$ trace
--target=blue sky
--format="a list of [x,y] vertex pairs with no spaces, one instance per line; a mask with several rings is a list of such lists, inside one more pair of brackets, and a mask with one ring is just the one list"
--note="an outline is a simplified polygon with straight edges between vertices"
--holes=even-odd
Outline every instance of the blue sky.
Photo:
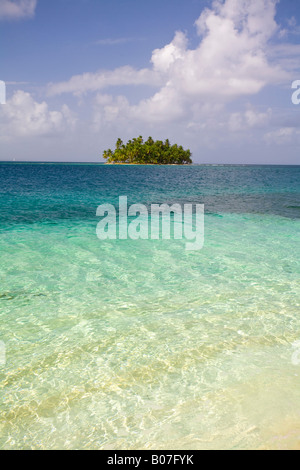
[[0,79],[7,83],[7,103],[0,106],[0,160],[75,161],[100,161],[103,150],[114,145],[119,136],[124,140],[140,135],[163,139],[167,138],[192,149],[194,162],[202,163],[259,163],[300,164],[300,107],[292,104],[292,82],[300,79],[300,0],[233,0],[154,0],[149,2],[139,0],[0,0]]

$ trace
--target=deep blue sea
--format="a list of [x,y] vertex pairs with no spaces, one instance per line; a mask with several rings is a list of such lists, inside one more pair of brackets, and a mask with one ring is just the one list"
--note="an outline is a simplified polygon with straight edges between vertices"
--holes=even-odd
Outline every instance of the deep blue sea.
[[[300,166],[161,166],[58,164],[0,164],[0,449],[7,449],[255,449],[300,449]],[[108,203],[118,206],[119,196],[128,196],[128,204],[205,204],[205,242],[202,250],[187,252],[184,240],[99,240],[96,235],[98,205]]]

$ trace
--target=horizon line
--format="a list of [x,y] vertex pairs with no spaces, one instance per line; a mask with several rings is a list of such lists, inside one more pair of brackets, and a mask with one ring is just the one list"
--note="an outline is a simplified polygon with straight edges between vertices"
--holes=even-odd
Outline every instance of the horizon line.
[[[192,162],[194,163],[187,165],[172,165],[164,164],[160,165],[154,164],[124,164],[121,166],[174,166],[179,167],[202,166],[262,166],[289,166],[296,167],[300,166],[300,164],[292,163],[288,164],[280,163],[212,163],[205,162],[203,163]],[[21,160],[17,161],[9,160],[0,160],[0,164],[68,164],[72,165],[76,164],[81,165],[97,165],[118,166],[122,165],[109,165],[105,162],[98,162],[92,161],[88,162],[80,161],[41,161]]]

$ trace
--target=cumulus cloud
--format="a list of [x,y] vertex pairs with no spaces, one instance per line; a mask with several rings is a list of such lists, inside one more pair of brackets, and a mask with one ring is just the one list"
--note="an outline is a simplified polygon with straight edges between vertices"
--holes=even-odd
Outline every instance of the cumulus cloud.
[[[212,7],[205,9],[195,23],[199,37],[199,45],[194,49],[188,48],[188,36],[182,32],[177,31],[172,41],[164,47],[153,51],[151,59],[151,67],[139,70],[129,66],[121,67],[111,71],[103,71],[74,76],[67,82],[50,84],[48,88],[49,95],[56,95],[66,93],[81,95],[87,92],[95,92],[113,86],[136,85],[156,86],[158,91],[148,99],[141,100],[138,105],[130,105],[121,100],[119,110],[117,102],[109,105],[100,105],[102,116],[107,115],[109,120],[120,118],[120,113],[125,113],[127,117],[148,122],[171,122],[187,117],[190,122],[202,118],[204,106],[208,103],[220,102],[225,104],[238,98],[258,94],[266,85],[279,84],[289,79],[289,74],[281,62],[277,52],[270,50],[269,42],[280,30],[275,20],[277,0],[217,0],[212,3]],[[241,121],[251,123],[251,119],[243,117]]]
[[[229,145],[233,142],[244,147],[247,141],[250,147],[255,143],[280,143],[298,141],[299,131],[289,122],[284,122],[275,116],[276,110],[257,108],[250,105],[252,96],[256,95],[269,85],[290,84],[299,66],[299,45],[291,45],[282,41],[282,30],[275,20],[277,0],[214,0],[210,8],[205,9],[195,23],[198,35],[198,46],[190,48],[188,35],[178,30],[171,41],[163,47],[153,51],[148,68],[139,69],[129,66],[72,76],[68,81],[49,84],[47,88],[48,97],[67,93],[80,97],[80,111],[86,105],[91,116],[82,120],[75,135],[88,137],[89,142],[113,140],[118,135],[146,134],[151,130],[152,135],[162,138],[167,131],[169,138],[176,140],[180,134],[181,141],[190,146],[210,148],[216,147],[224,142]],[[0,110],[0,135],[52,135],[64,129],[71,129],[75,122],[74,117],[67,106],[53,112],[45,102],[39,104],[28,94],[18,91],[4,108]],[[149,85],[149,96],[133,104],[128,97],[113,94],[112,87],[136,86]],[[93,94],[91,108],[89,98],[85,99],[88,93]],[[116,42],[104,40],[103,44],[112,44]]]
[[[205,9],[195,23],[199,37],[199,45],[193,49],[189,48],[188,36],[184,33],[177,30],[172,41],[163,47],[153,51],[150,68],[138,70],[128,66],[113,70],[75,76],[66,82],[50,85],[48,90],[51,95],[66,93],[81,94],[89,92],[98,92],[93,100],[93,116],[91,129],[95,132],[104,135],[118,133],[129,133],[129,128],[141,133],[155,130],[160,134],[168,130],[168,135],[178,136],[178,132],[190,142],[201,139],[202,144],[208,147],[214,142],[237,141],[239,134],[250,143],[258,138],[265,143],[281,141],[294,137],[297,132],[286,130],[287,124],[275,123],[272,109],[257,109],[249,104],[242,106],[237,104],[237,111],[233,111],[232,103],[242,97],[250,97],[259,93],[265,86],[284,83],[290,79],[289,73],[294,61],[298,46],[285,55],[288,44],[274,45],[271,40],[275,36],[279,38],[280,29],[275,20],[276,0],[227,0],[213,2],[212,7]],[[103,93],[106,88],[120,85],[155,85],[158,89],[150,98],[144,99],[133,105],[126,96],[115,96]]]
[[[152,58],[153,68],[165,77],[165,85],[155,96],[140,104],[144,111],[148,108],[151,115],[156,108],[159,115],[160,110],[169,107],[170,113],[170,118],[179,115],[178,102],[182,104],[181,112],[184,116],[186,104],[190,105],[196,100],[203,102],[218,100],[225,102],[233,100],[241,96],[254,95],[261,91],[266,85],[282,83],[289,75],[280,65],[269,62],[267,55],[267,43],[279,28],[274,20],[276,0],[227,0],[223,2],[214,2],[212,9],[205,9],[196,22],[197,29],[201,39],[199,46],[193,50],[187,48],[187,37],[182,33],[176,33],[175,37],[171,43],[163,48],[153,52]],[[175,115],[170,105],[170,95],[175,103]]]
[[0,0],[0,20],[10,20],[24,18],[29,17],[33,17],[34,15],[37,4],[37,0]]
[[172,42],[161,49],[154,50],[152,56],[151,61],[155,70],[163,74],[169,72],[172,65],[178,61],[184,60],[187,50],[188,40],[185,34],[179,31],[175,35],[175,36]]
[[20,90],[15,92],[11,99],[5,105],[0,107],[0,138],[5,139],[13,137],[42,136],[52,135],[62,132],[67,128],[72,128],[75,124],[76,118],[67,106],[63,105],[60,111],[50,111],[47,102],[37,103],[29,93]]

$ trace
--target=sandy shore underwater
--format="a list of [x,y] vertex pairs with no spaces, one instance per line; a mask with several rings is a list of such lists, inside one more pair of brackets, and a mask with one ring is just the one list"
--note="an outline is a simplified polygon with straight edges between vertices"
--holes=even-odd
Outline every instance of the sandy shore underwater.
[[[299,300],[300,296],[299,197],[300,167],[177,167],[93,165],[0,165],[0,286],[0,339],[6,347],[6,362],[0,366],[0,448],[5,449],[236,449],[300,449],[300,367],[296,355],[300,337]],[[99,240],[96,235],[97,222],[96,209],[102,203],[118,204],[119,196],[128,196],[128,204],[175,203],[205,203],[205,242],[202,250],[187,253],[184,240]]]

